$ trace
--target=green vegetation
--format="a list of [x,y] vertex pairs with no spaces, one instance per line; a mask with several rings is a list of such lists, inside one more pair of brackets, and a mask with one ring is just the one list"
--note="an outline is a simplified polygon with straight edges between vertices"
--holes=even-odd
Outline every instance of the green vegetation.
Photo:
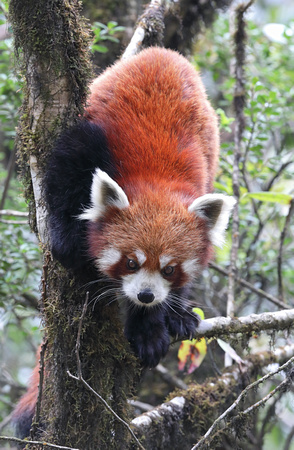
[[[294,197],[293,176],[294,136],[293,129],[294,111],[293,107],[294,97],[294,22],[285,27],[283,43],[270,40],[264,35],[261,27],[249,21],[248,26],[248,40],[246,70],[246,89],[245,130],[242,145],[242,154],[240,166],[240,246],[237,262],[240,276],[255,282],[279,297],[278,278],[278,254],[281,243],[281,235],[289,209],[289,201]],[[194,58],[196,66],[201,70],[213,101],[219,112],[222,132],[222,146],[220,168],[220,174],[215,187],[232,195],[232,170],[234,146],[234,123],[230,123],[233,116],[232,104],[234,92],[234,80],[230,74],[232,62],[232,43],[229,31],[229,24],[226,16],[220,16],[213,26],[197,44]],[[286,234],[283,244],[282,264],[280,268],[285,299],[290,299],[294,292],[294,244],[292,227]],[[218,253],[221,260],[228,261],[229,251],[228,247]],[[242,297],[238,314],[245,313],[242,309],[248,306]],[[255,309],[250,295],[251,313]],[[270,306],[265,302],[264,306],[267,310]]]
[[[259,25],[249,22],[246,73],[246,86],[247,102],[245,112],[246,122],[240,167],[240,244],[237,263],[239,276],[290,304],[294,291],[294,221],[287,223],[290,201],[294,196],[293,175],[294,121],[294,23],[288,23],[281,43],[267,38]],[[41,256],[36,239],[31,233],[28,225],[17,224],[18,218],[12,215],[4,216],[0,215],[0,358],[2,371],[0,377],[0,421],[8,415],[21,390],[20,386],[26,382],[29,368],[34,362],[33,352],[40,340],[40,328],[37,307],[41,274]],[[209,95],[218,111],[222,133],[222,146],[219,176],[214,188],[232,195],[232,172],[234,145],[234,113],[232,106],[234,91],[234,80],[231,74],[232,46],[227,15],[222,15],[197,43],[194,54],[195,66],[201,70]],[[14,58],[11,39],[0,42],[0,201],[3,196],[8,164],[13,154],[15,130],[22,93],[20,80],[14,75],[13,68]],[[221,294],[226,281],[215,271],[205,271],[202,282],[206,295],[205,315],[225,315],[225,294]],[[236,296],[236,316],[273,310],[276,306],[238,286]],[[116,41],[117,35],[123,29],[114,22],[110,22],[106,25],[95,23],[93,51],[106,52],[104,41]],[[14,172],[10,181],[3,208],[26,212],[26,207],[21,195],[21,188]],[[278,420],[268,425],[269,434],[264,449],[278,448],[290,430],[282,415]],[[293,394],[290,393],[277,404],[277,408],[284,408],[293,420]],[[217,251],[217,257],[222,266],[229,266],[230,248],[229,242],[225,248]],[[266,416],[266,410],[261,415],[260,422],[256,422],[257,431],[261,433],[262,416]],[[202,287],[198,293],[199,304],[204,296]],[[6,4],[0,1],[0,11],[6,12]],[[178,362],[174,358],[168,365],[176,367]],[[6,22],[3,13],[0,17],[0,24]],[[196,371],[195,380],[201,378],[201,373]],[[279,340],[284,344],[284,335]],[[6,222],[14,220],[14,224]]]

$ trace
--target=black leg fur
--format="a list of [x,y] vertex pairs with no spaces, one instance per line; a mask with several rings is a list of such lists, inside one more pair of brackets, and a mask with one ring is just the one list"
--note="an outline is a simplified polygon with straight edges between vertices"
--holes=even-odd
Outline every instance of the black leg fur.
[[103,130],[96,124],[86,121],[82,121],[61,135],[53,151],[47,167],[44,186],[45,196],[49,209],[49,226],[51,246],[53,255],[67,268],[78,269],[87,262],[86,222],[76,218],[86,206],[89,206],[92,177],[95,169],[99,168],[114,177],[115,171],[111,162],[111,157]]
[[174,293],[177,298],[182,298],[180,303],[173,301],[173,295],[167,299],[166,312],[166,325],[168,329],[169,334],[173,337],[187,339],[191,339],[194,335],[195,331],[199,324],[200,318],[197,314],[193,313],[188,299],[189,287],[186,287],[179,290]]
[[125,334],[130,343],[133,350],[136,355],[141,361],[143,367],[155,367],[159,362],[161,358],[165,356],[168,350],[170,341],[165,319],[165,310],[162,308],[151,308],[139,307],[131,310],[125,324]]

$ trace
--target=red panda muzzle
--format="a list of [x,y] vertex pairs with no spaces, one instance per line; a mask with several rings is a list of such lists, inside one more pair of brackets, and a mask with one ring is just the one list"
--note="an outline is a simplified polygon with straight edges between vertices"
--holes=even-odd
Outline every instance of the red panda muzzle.
[[137,294],[138,300],[144,304],[149,304],[153,302],[155,297],[153,293],[150,289],[144,289]]

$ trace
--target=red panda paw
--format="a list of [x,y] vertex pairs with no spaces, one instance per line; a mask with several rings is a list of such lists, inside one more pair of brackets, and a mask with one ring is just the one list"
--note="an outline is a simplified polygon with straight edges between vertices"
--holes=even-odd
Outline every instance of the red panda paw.
[[159,310],[155,308],[141,308],[132,312],[126,322],[125,327],[125,334],[130,343],[132,349],[141,362],[142,366],[151,368],[156,366],[159,362],[166,354],[168,350],[170,341],[168,330],[165,321],[165,314],[164,310]]
[[169,333],[172,337],[184,339],[192,339],[199,324],[201,320],[199,316],[191,311],[182,309],[178,311],[176,310],[172,311],[168,310],[166,318],[167,325]]

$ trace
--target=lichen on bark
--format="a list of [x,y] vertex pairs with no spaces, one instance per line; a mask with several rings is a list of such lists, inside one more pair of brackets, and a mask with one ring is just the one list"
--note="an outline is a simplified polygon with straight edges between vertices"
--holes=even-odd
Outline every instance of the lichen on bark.
[[[10,0],[10,19],[13,29],[17,56],[24,81],[24,98],[18,130],[17,142],[19,159],[26,198],[29,204],[32,228],[41,236],[41,243],[45,253],[41,307],[47,341],[44,394],[41,403],[41,428],[46,427],[45,433],[39,432],[37,437],[53,443],[90,449],[105,448],[123,448],[128,438],[125,430],[81,384],[67,376],[67,369],[73,374],[77,373],[75,349],[79,321],[87,290],[92,297],[101,284],[89,284],[97,275],[90,267],[78,275],[67,271],[51,259],[46,234],[40,231],[36,218],[41,208],[45,211],[42,220],[46,229],[46,205],[42,196],[42,181],[46,168],[46,163],[58,135],[63,128],[74,123],[83,111],[92,70],[89,53],[91,34],[87,24],[80,14],[80,3],[76,0]],[[98,302],[95,307],[91,304],[84,319],[80,353],[84,378],[112,407],[125,420],[128,414],[127,398],[130,394],[137,369],[137,364],[123,335],[117,304],[105,305]]]

